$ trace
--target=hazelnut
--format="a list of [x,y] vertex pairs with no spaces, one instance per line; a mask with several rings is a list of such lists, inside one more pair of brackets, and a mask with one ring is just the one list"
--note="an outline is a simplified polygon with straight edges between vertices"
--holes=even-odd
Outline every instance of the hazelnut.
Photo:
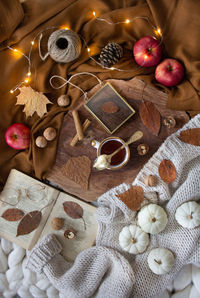
[[45,129],[43,135],[47,141],[53,141],[55,139],[56,135],[56,131],[53,127],[49,127]]
[[66,106],[70,105],[71,100],[70,100],[69,96],[65,94],[66,95],[61,95],[57,100],[57,102],[58,106],[62,107],[66,107]]
[[157,177],[153,175],[150,175],[146,176],[144,181],[145,185],[152,187],[157,185]]
[[149,146],[146,144],[140,144],[139,146],[138,144],[137,150],[139,155],[143,155],[147,154],[149,150]]
[[57,230],[63,229],[62,228],[64,225],[64,219],[62,218],[58,218],[56,217],[52,219],[51,224],[52,229]]
[[35,141],[36,146],[40,148],[45,148],[47,144],[47,140],[42,136],[38,136]]
[[76,232],[73,230],[71,230],[67,229],[64,233],[64,237],[68,239],[72,239],[76,236]]
[[174,128],[176,125],[176,120],[171,116],[166,117],[163,121],[163,124],[169,128]]

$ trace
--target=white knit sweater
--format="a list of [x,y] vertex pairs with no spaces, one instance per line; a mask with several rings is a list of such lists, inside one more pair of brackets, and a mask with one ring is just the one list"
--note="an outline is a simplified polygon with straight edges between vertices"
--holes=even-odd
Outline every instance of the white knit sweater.
[[[82,252],[78,256],[73,264],[66,262],[59,253],[62,249],[55,236],[49,235],[38,243],[31,253],[27,265],[29,269],[39,272],[43,271],[56,288],[64,293],[64,297],[73,298],[95,297],[102,298],[119,298],[132,297],[143,298],[157,297],[163,292],[167,285],[177,274],[184,264],[191,263],[200,263],[200,227],[191,230],[185,229],[178,225],[174,217],[176,208],[184,202],[191,200],[199,201],[200,197],[200,147],[181,142],[178,138],[180,131],[189,128],[200,127],[200,113],[188,123],[180,130],[169,137],[139,173],[132,185],[138,185],[143,187],[146,197],[164,207],[168,217],[168,222],[166,228],[161,233],[150,236],[150,244],[147,250],[143,253],[135,256],[125,252],[120,248],[118,240],[121,229],[125,226],[135,221],[136,213],[130,210],[116,195],[122,193],[128,189],[130,185],[122,184],[117,187],[110,190],[98,199],[98,209],[96,214],[96,218],[98,222],[98,232],[96,246]],[[164,247],[170,249],[173,253],[175,257],[175,263],[171,271],[167,274],[159,276],[155,274],[148,268],[147,257],[151,249],[158,247]],[[149,187],[144,184],[144,176],[151,174],[158,176],[158,168],[163,159],[170,159],[176,167],[177,173],[176,181],[168,185],[159,178],[159,184],[155,187]]]

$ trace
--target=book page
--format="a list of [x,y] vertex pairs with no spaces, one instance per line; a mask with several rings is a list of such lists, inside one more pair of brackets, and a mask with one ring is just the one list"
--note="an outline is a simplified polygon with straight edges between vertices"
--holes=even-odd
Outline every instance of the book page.
[[[30,249],[34,246],[38,239],[47,220],[49,214],[58,196],[59,192],[55,189],[44,184],[39,181],[28,176],[14,169],[10,173],[5,186],[0,196],[0,236],[15,243],[20,246],[26,249]],[[36,225],[39,223],[38,227],[28,234],[22,235],[17,236],[18,227],[23,218],[30,212],[39,210],[42,213],[41,222],[38,218],[38,212],[33,216],[29,215],[31,219],[35,220]],[[22,211],[23,217],[15,221],[11,221],[4,218],[2,216],[6,210],[10,209],[14,208]],[[27,228],[25,224],[24,227],[25,231],[27,231]],[[12,218],[14,214],[11,212]],[[13,205],[9,205],[9,203]]]
[[[62,245],[63,249],[62,254],[66,260],[70,261],[74,261],[77,255],[82,251],[90,247],[95,243],[97,232],[97,223],[93,215],[96,211],[96,207],[77,199],[70,195],[61,192],[58,197],[42,233],[41,237],[47,234],[51,233],[55,234]],[[71,202],[71,201],[76,203],[80,206],[83,211],[83,215],[82,218],[72,218],[65,212],[63,207],[63,203],[67,202]],[[51,223],[54,218],[64,218],[64,227],[60,230],[54,230],[51,225]],[[69,239],[64,236],[64,232],[68,230],[67,234],[69,235]],[[69,233],[72,232],[73,234]]]

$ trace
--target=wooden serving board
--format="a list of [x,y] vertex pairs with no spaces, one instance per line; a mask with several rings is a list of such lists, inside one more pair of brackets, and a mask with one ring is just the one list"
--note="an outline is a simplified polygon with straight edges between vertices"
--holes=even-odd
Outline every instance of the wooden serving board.
[[[130,146],[131,158],[127,165],[121,169],[113,171],[109,170],[99,171],[92,169],[89,181],[89,189],[85,190],[67,177],[63,175],[60,169],[67,161],[71,157],[86,155],[90,158],[93,163],[96,157],[96,149],[91,146],[91,140],[94,139],[100,141],[109,136],[110,136],[84,107],[80,99],[78,106],[82,124],[87,117],[92,122],[87,130],[85,139],[74,147],[70,147],[70,142],[76,133],[73,119],[70,112],[65,116],[60,136],[56,160],[54,166],[48,176],[47,179],[60,187],[65,191],[78,197],[86,201],[95,201],[101,194],[123,182],[128,183],[132,182],[142,167],[157,150],[166,138],[172,133],[183,126],[189,119],[188,115],[182,111],[173,111],[165,107],[167,99],[167,94],[147,85],[142,81],[135,78],[129,81],[117,80],[108,80],[121,96],[125,98],[129,104],[133,107],[136,112],[125,124],[114,133],[114,136],[118,136],[126,140],[137,130],[143,131],[143,138]],[[151,134],[141,121],[138,111],[142,99],[153,102],[161,114],[162,120],[167,116],[173,116],[176,120],[177,124],[174,129],[169,129],[162,124],[159,135],[155,136]],[[141,143],[145,143],[149,145],[150,149],[146,155],[142,156],[138,155],[137,150],[137,146]],[[89,97],[98,90],[99,86],[95,86],[89,93]]]

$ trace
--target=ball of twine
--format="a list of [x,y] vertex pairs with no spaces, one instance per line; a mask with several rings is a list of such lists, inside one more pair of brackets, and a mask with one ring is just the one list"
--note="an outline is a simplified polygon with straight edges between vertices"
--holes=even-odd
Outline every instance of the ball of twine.
[[53,32],[50,36],[48,40],[48,51],[51,58],[57,62],[66,63],[70,62],[78,58],[81,52],[81,41],[77,33],[74,32],[70,30],[61,29]]

